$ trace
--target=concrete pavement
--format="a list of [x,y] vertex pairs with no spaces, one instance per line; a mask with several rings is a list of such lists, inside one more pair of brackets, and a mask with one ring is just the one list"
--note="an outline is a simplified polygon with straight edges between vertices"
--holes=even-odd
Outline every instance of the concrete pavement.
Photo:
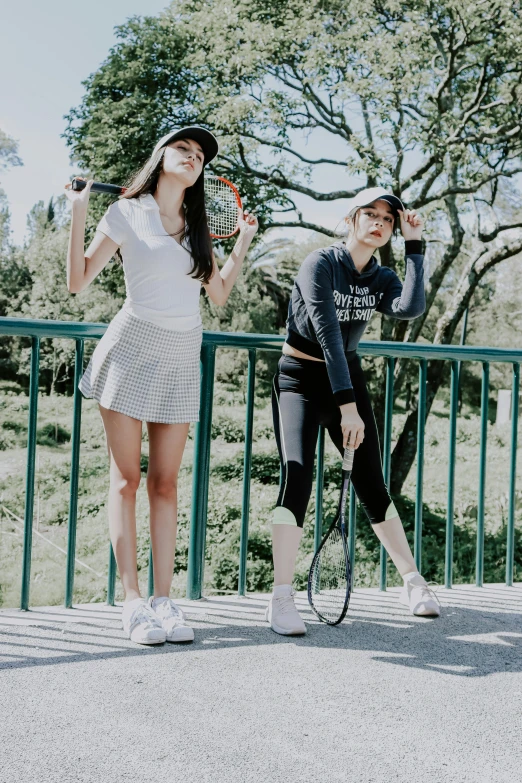
[[522,586],[510,588],[493,584],[481,589],[464,586],[439,591],[444,615],[436,621],[412,617],[396,603],[397,591],[355,590],[346,622],[334,629],[316,622],[302,594],[298,600],[310,632],[303,639],[278,637],[263,622],[267,596],[216,597],[200,602],[180,601],[196,631],[195,644],[141,648],[123,637],[117,608],[93,604],[73,608],[47,607],[26,612],[0,610],[0,783],[106,783],[193,780],[199,783],[244,783],[267,781],[279,783],[426,781],[436,783],[505,783],[519,780],[522,766]]

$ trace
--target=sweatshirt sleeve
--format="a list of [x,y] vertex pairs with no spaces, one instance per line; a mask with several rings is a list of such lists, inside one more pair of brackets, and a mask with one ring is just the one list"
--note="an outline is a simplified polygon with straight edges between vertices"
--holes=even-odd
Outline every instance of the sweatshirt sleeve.
[[323,351],[328,374],[335,400],[339,406],[348,403],[355,401],[354,393],[344,349],[341,331],[336,312],[333,291],[333,283],[330,264],[319,252],[314,252],[307,257],[300,268],[296,281],[299,288],[317,339]]
[[384,292],[382,299],[378,305],[377,310],[387,315],[403,320],[413,319],[421,315],[425,309],[424,272],[424,256],[422,250],[422,242],[418,240],[408,240],[405,248],[406,256],[406,273],[403,285],[396,274],[389,269],[391,279]]
[[129,229],[129,225],[123,213],[121,201],[117,201],[111,204],[99,223],[96,231],[100,231],[121,246]]

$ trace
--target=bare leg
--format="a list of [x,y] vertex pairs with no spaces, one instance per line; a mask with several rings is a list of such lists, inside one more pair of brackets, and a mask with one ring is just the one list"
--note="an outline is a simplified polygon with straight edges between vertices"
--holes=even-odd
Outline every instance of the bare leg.
[[175,554],[177,525],[177,486],[178,474],[189,429],[189,424],[172,424],[148,423],[149,443],[149,464],[147,476],[147,488],[150,506],[150,524],[154,569],[154,597],[169,596],[172,580]]
[[381,543],[385,548],[400,574],[402,576],[408,573],[417,571],[417,567],[409,546],[402,523],[398,516],[390,519],[371,526],[372,527]]
[[297,554],[303,531],[304,530],[296,525],[284,524],[274,524],[272,527],[273,551],[274,573],[274,586],[292,584],[294,573]]
[[140,465],[142,425],[141,421],[112,410],[99,406],[107,439],[110,467],[110,481],[108,511],[110,536],[126,600],[131,600],[140,597],[137,573],[136,534],[136,494],[141,478]]

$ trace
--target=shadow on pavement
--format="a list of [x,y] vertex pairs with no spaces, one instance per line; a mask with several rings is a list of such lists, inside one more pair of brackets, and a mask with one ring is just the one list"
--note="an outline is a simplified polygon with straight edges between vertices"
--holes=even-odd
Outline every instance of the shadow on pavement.
[[413,617],[397,606],[393,590],[384,594],[369,590],[354,592],[347,620],[339,627],[327,627],[315,619],[301,595],[297,602],[309,629],[305,637],[281,637],[271,631],[264,622],[265,595],[244,599],[216,598],[200,602],[180,601],[196,631],[196,641],[191,645],[136,646],[126,639],[121,629],[118,608],[91,605],[69,610],[51,607],[27,613],[5,610],[0,611],[0,670],[122,658],[146,655],[180,655],[254,646],[293,645],[300,648],[328,648],[346,653],[342,663],[349,666],[350,652],[368,652],[370,661],[436,672],[454,677],[481,677],[491,674],[522,671],[522,607],[519,590],[494,587],[483,592],[463,587],[453,591],[443,591],[443,617],[433,620]]

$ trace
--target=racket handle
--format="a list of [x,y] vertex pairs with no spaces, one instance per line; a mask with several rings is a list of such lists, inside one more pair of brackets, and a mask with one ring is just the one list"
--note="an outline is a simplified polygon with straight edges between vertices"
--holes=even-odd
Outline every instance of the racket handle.
[[[105,193],[117,195],[121,195],[125,191],[124,187],[117,185],[98,182],[93,182],[91,189],[91,192]],[[71,185],[71,189],[75,191],[82,191],[86,186],[86,181],[78,178],[74,178]]]
[[350,472],[352,470],[355,451],[355,449],[350,448],[346,447],[344,451],[342,470]]

